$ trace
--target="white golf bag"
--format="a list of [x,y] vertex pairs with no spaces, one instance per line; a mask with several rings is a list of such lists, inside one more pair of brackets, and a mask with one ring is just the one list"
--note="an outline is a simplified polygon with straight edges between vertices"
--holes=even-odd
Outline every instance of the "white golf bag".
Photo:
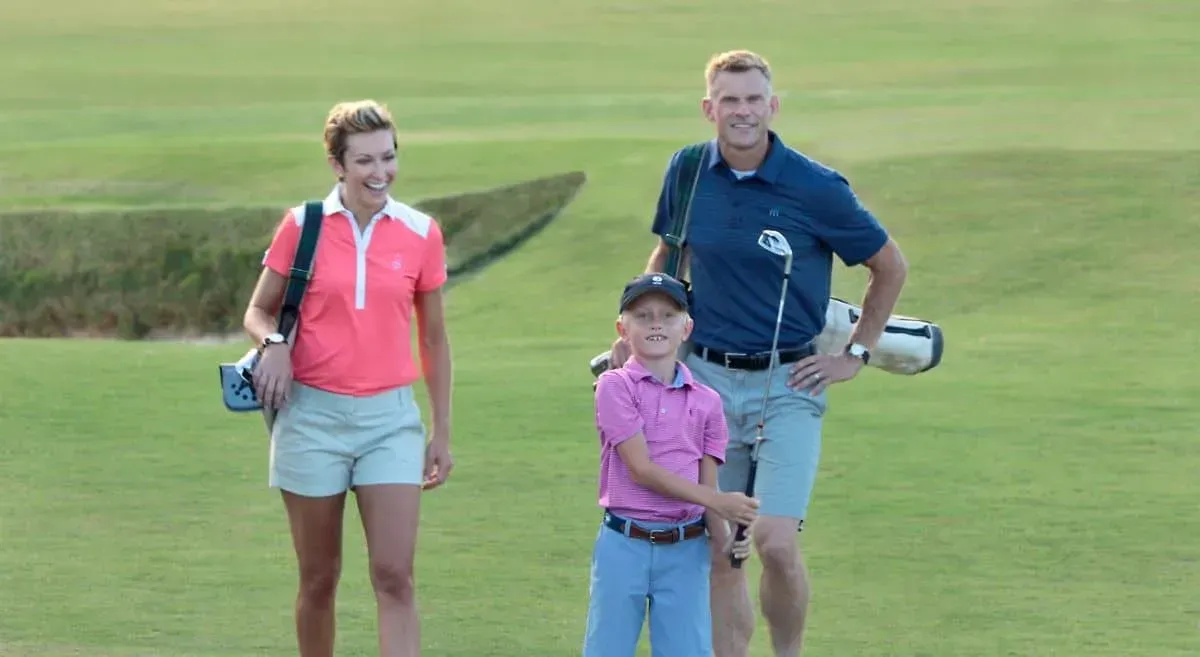
[[[888,320],[876,346],[871,352],[868,365],[894,374],[913,375],[933,369],[941,362],[944,344],[942,329],[935,323],[917,318],[900,315],[891,315]],[[841,352],[847,343],[854,325],[862,314],[862,308],[839,298],[832,297],[827,307],[825,327],[814,341],[818,353],[831,354]]]

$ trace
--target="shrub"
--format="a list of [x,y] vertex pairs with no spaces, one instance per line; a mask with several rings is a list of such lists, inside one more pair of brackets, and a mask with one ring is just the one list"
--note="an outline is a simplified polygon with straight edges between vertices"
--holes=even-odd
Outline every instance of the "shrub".
[[[245,305],[260,270],[262,256],[285,209],[276,207],[241,207],[74,212],[65,210],[0,213],[0,336],[50,337],[82,334],[141,338],[153,331],[177,334],[225,333],[239,330]],[[415,205],[438,219],[446,238],[448,264],[452,280],[480,268],[511,251],[550,222],[567,205],[586,179],[582,173],[575,172],[488,190],[426,200]]]

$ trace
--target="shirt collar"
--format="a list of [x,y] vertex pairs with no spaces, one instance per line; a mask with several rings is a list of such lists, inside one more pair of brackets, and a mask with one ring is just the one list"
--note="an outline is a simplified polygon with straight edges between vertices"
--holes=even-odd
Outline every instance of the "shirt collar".
[[[777,133],[768,129],[768,150],[764,159],[756,169],[755,177],[760,178],[769,183],[773,184],[777,183],[786,161],[786,147]],[[710,140],[707,166],[710,170],[720,165],[729,168],[720,154],[717,138]]]
[[[693,383],[693,378],[689,369],[681,362],[676,363],[675,377],[671,384],[667,386],[673,388],[692,387]],[[625,365],[625,369],[629,370],[635,380],[649,379],[657,382],[653,374],[647,369],[635,358],[630,358]]]
[[[351,212],[345,207],[341,200],[341,193],[345,183],[338,182],[323,202],[323,212],[326,216],[344,212],[349,216],[353,216]],[[379,215],[392,220],[402,220],[404,216],[402,205],[389,195]]]

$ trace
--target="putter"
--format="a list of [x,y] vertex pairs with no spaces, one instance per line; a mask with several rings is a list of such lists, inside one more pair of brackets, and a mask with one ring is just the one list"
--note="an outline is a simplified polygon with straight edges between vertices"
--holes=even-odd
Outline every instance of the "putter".
[[[785,257],[782,285],[770,355],[767,381],[763,394],[759,420],[757,424],[755,440],[751,451],[748,477],[744,494],[748,497],[753,497],[757,470],[759,449],[764,439],[764,430],[766,406],[770,392],[772,379],[776,364],[779,334],[789,281],[793,255],[790,245],[784,236],[777,231],[768,229],[761,233],[758,240],[758,245],[772,254]],[[736,541],[743,541],[748,527],[739,523],[736,533]],[[731,566],[739,569],[743,561],[731,555]]]

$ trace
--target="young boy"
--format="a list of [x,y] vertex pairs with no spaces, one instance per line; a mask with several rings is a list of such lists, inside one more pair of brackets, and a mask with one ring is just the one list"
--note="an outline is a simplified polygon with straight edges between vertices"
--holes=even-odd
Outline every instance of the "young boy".
[[634,657],[649,603],[650,639],[654,655],[712,656],[709,576],[715,545],[721,558],[749,556],[749,539],[735,544],[727,521],[749,524],[755,519],[758,502],[738,492],[721,493],[716,489],[718,463],[723,463],[728,436],[721,400],[716,392],[694,380],[688,368],[676,358],[680,346],[692,330],[686,290],[679,281],[662,273],[640,275],[625,286],[616,327],[620,336],[631,346],[632,356],[624,366],[601,373],[596,384],[596,420],[601,446],[599,504],[605,511],[593,553],[583,657]]

